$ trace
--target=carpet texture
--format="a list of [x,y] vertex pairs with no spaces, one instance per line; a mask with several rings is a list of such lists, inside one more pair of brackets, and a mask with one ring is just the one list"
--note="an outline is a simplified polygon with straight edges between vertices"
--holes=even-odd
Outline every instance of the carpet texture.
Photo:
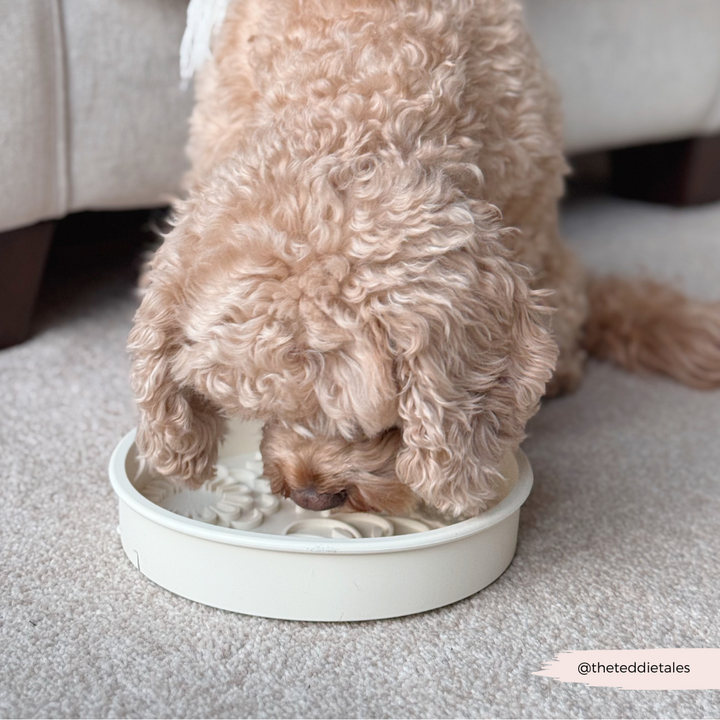
[[[352,624],[291,623],[236,615],[191,603],[151,584],[125,559],[117,532],[117,505],[105,470],[112,448],[135,422],[124,347],[135,306],[129,272],[113,270],[45,290],[37,335],[25,345],[0,352],[0,706],[0,716],[194,717],[719,717],[720,692],[630,691],[565,684],[530,674],[562,650],[671,647],[720,647],[720,442],[720,393],[692,391],[661,378],[633,376],[607,365],[591,363],[584,384],[575,395],[547,403],[532,422],[524,448],[534,468],[537,483],[522,513],[518,553],[508,572],[484,591],[450,607],[402,619]],[[677,279],[697,296],[720,297],[720,205],[683,211],[597,198],[574,202],[564,212],[565,232],[591,267],[603,270],[640,271]]]

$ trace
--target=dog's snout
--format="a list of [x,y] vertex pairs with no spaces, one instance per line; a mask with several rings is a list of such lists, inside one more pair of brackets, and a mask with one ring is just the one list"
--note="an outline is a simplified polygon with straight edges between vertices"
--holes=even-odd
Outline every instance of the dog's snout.
[[318,511],[327,510],[341,506],[347,498],[347,493],[344,491],[337,493],[321,493],[312,487],[300,489],[295,489],[291,491],[291,498],[299,506],[309,510]]

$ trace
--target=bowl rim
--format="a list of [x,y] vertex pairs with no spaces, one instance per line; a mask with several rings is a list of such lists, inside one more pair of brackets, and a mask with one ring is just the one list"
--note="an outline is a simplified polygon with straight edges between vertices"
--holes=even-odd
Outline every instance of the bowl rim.
[[409,551],[446,544],[475,535],[496,525],[517,511],[529,496],[533,483],[533,472],[527,457],[519,448],[514,456],[518,465],[518,481],[508,495],[494,507],[478,516],[452,525],[420,533],[377,538],[343,539],[313,539],[253,532],[220,527],[183,517],[154,504],[140,493],[129,480],[126,470],[127,457],[134,443],[137,429],[133,429],[124,436],[112,453],[109,464],[109,473],[111,484],[119,500],[140,515],[154,523],[180,533],[219,543],[273,551],[315,554],[370,554]]

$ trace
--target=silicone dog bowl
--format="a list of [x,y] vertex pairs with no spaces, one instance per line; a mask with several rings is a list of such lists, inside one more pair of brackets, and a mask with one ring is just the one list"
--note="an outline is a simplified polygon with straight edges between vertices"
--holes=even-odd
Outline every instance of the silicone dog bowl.
[[417,514],[397,518],[366,513],[314,512],[300,508],[290,501],[270,494],[268,481],[261,477],[262,463],[258,452],[261,424],[254,423],[234,424],[220,450],[216,477],[195,490],[180,488],[140,467],[134,443],[135,431],[128,433],[115,449],[109,465],[110,482],[119,498],[120,532],[125,553],[138,570],[155,583],[185,598],[230,611],[279,619],[313,621],[356,621],[402,616],[441,607],[474,594],[498,578],[510,564],[516,548],[519,512],[532,487],[532,470],[522,451],[507,459],[502,469],[512,490],[497,506],[476,517],[453,523]]

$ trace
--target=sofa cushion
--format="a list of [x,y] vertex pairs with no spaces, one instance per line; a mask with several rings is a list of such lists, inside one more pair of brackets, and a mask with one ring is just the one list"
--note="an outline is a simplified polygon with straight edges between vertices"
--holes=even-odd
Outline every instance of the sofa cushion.
[[525,0],[526,15],[538,49],[559,85],[563,97],[566,147],[570,152],[610,148],[720,132],[720,2],[713,0]]
[[0,0],[0,173],[0,231],[64,214],[68,203],[66,125],[62,67],[62,45],[59,3],[55,0]]
[[179,90],[178,49],[185,24],[186,0],[0,0],[0,89],[0,232],[83,209],[134,208],[166,203],[169,194],[177,192],[186,163],[184,152],[193,92]]
[[63,0],[63,11],[67,56],[68,103],[71,119],[69,135],[71,148],[69,169],[71,189],[70,209],[139,207],[162,203],[169,193],[177,192],[186,164],[184,151],[192,102],[192,90],[181,91],[178,66],[180,42],[184,28],[187,3],[183,0]]

